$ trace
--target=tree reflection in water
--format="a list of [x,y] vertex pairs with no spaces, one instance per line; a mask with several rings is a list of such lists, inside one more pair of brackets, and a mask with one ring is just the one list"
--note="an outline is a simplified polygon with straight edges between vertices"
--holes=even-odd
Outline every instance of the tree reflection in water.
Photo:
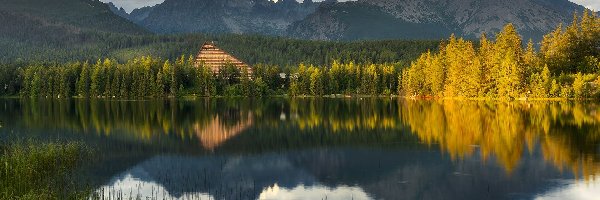
[[553,102],[524,102],[498,103],[463,101],[442,101],[438,102],[424,101],[404,101],[402,108],[402,120],[420,140],[428,144],[439,144],[441,149],[446,152],[454,159],[462,159],[466,156],[472,156],[476,151],[480,152],[484,161],[489,157],[496,157],[509,174],[518,165],[524,150],[533,153],[536,145],[540,145],[545,159],[560,169],[567,167],[576,174],[582,173],[587,178],[600,172],[598,149],[600,142],[600,114],[598,105],[591,103]]
[[[387,171],[405,178],[405,173],[395,172],[394,166],[406,166],[406,163],[427,161],[410,159],[411,155],[403,153],[414,150],[425,151],[412,156],[430,158],[427,150],[441,151],[440,157],[447,156],[453,165],[475,169],[474,161],[489,167],[500,165],[506,176],[526,176],[523,172],[523,166],[534,167],[531,160],[537,156],[557,170],[572,173],[574,177],[589,181],[600,174],[600,113],[598,104],[591,102],[495,102],[473,101],[419,101],[396,99],[327,99],[311,98],[301,99],[272,98],[268,99],[200,99],[192,101],[91,101],[81,100],[59,101],[2,100],[4,107],[0,109],[0,119],[4,127],[0,131],[29,132],[33,130],[67,132],[92,141],[111,141],[110,149],[131,149],[131,144],[139,144],[147,148],[158,147],[161,153],[139,153],[147,163],[164,153],[179,154],[184,151],[186,155],[211,154],[230,158],[231,155],[263,155],[275,152],[286,152],[284,161],[303,165],[298,176],[310,177],[298,179],[303,183],[312,182],[316,189],[322,189],[317,182],[322,183],[333,192],[340,182],[347,185],[349,181],[334,180],[329,183],[326,176],[339,173],[338,179],[362,162],[336,161],[340,155],[350,155],[345,150],[335,154],[312,152],[310,158],[293,159],[289,156],[313,149],[345,148],[352,149],[370,148],[395,150],[402,161],[391,162]],[[370,153],[353,159],[367,159],[363,163],[372,163],[367,168],[381,167],[368,158],[377,155]],[[376,185],[363,185],[368,194],[382,189]],[[286,190],[291,195],[298,184],[286,184]],[[272,177],[261,185],[262,189],[273,186]],[[468,177],[459,171],[451,172],[454,176]],[[481,183],[485,183],[486,172],[480,172]],[[349,179],[351,183],[363,183],[363,179]],[[189,163],[189,159],[177,159],[177,163]],[[425,170],[430,168],[417,169],[420,173],[432,173]],[[259,194],[253,189],[250,196]],[[146,166],[142,162],[132,166]],[[121,144],[124,148],[112,148]],[[395,154],[383,154],[390,158]],[[232,170],[233,174],[244,171]],[[501,178],[489,176],[490,180]],[[376,179],[377,173],[370,178]],[[377,193],[384,196],[386,192]]]

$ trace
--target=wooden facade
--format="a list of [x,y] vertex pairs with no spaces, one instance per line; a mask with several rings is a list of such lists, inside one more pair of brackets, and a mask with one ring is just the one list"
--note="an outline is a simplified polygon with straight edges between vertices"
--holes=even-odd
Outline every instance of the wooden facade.
[[250,76],[252,72],[252,67],[226,52],[219,48],[212,42],[207,42],[202,45],[200,50],[195,59],[195,66],[197,67],[202,66],[210,68],[213,73],[218,74],[221,68],[225,67],[226,65],[230,64],[238,68],[242,73],[245,68]]

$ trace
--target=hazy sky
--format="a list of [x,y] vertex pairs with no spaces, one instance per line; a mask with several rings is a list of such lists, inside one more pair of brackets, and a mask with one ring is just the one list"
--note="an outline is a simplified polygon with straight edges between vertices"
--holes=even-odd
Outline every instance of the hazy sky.
[[[99,0],[102,2],[112,2],[118,7],[123,7],[127,12],[131,12],[132,10],[136,8],[140,8],[146,6],[152,6],[164,2],[164,0]],[[322,0],[312,0],[316,2],[320,1],[324,1]],[[349,1],[347,0],[337,0],[340,1]],[[297,1],[301,2],[304,0],[298,0]]]
[[600,11],[600,0],[569,0],[571,1],[584,6],[591,9],[596,11]]
[[146,6],[152,6],[163,2],[165,0],[99,0],[102,2],[113,2],[117,7],[121,7],[125,9],[127,12],[131,12],[132,10],[136,8],[140,8]]
[[[122,7],[128,12],[132,11],[133,9],[142,7],[147,6],[152,6],[163,2],[165,0],[101,0],[99,1],[106,2],[112,2],[118,7]],[[571,1],[597,11],[600,10],[600,0],[569,0]],[[313,0],[316,1],[322,1],[320,0]],[[300,0],[298,1],[302,1],[304,0]],[[341,0],[339,1],[343,1],[345,0]]]

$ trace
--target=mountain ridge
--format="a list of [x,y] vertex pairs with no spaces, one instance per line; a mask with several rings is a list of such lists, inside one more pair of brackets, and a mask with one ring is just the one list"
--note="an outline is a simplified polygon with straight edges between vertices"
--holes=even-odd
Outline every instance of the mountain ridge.
[[[5,13],[11,13],[27,18],[34,18],[53,24],[59,24],[67,26],[76,27],[80,29],[119,33],[136,34],[148,33],[144,28],[136,26],[130,21],[114,15],[106,4],[95,0],[46,0],[42,1],[34,0],[5,0],[0,10]],[[11,22],[8,20],[1,20],[0,25]],[[12,27],[19,29],[19,27]]]
[[[446,37],[450,34],[446,31],[468,38],[475,38],[484,33],[492,34],[500,31],[505,24],[512,23],[524,37],[540,40],[545,33],[549,32],[560,23],[569,23],[574,12],[582,12],[584,8],[566,0],[559,0],[551,3],[547,0],[510,0],[502,1],[480,0],[392,0],[358,0],[353,7],[358,8],[368,6],[372,6],[389,15],[386,19],[394,23],[420,24],[432,24],[438,26],[435,30],[425,31],[421,34],[444,33]],[[361,35],[355,36],[351,33],[340,31],[332,38],[317,38],[334,40],[347,39],[357,39],[368,37],[368,35]],[[329,9],[320,11],[329,12],[324,14],[334,15],[332,11],[342,9],[351,2],[335,3]],[[297,30],[320,28],[320,23],[310,23],[300,27],[293,27]],[[343,26],[360,28],[365,25],[354,21],[345,21]],[[408,34],[411,29],[397,30],[393,33],[403,36]],[[354,15],[360,16],[365,12],[359,12]],[[317,39],[309,35],[306,39]],[[377,29],[371,30],[376,33],[381,31]],[[561,4],[561,8],[551,5]],[[438,35],[433,35],[438,39]],[[315,21],[310,19],[305,20]]]
[[199,32],[204,33],[249,33],[282,36],[290,24],[303,18],[314,10],[320,4],[309,1],[303,3],[299,3],[294,0],[283,0],[276,2],[265,0],[168,0],[155,6],[135,9],[126,18],[133,22],[146,28],[156,33],[195,33]]
[[339,2],[335,1],[313,2],[309,0],[300,3],[294,0],[284,0],[276,2],[266,0],[168,0],[155,6],[136,9],[125,17],[155,33],[217,33],[260,34],[316,40],[353,40],[376,39],[442,39],[454,34],[469,38],[478,38],[482,33],[495,34],[507,23],[513,23],[524,37],[540,40],[544,34],[550,31],[560,23],[569,23],[574,12],[580,13],[586,8],[566,0],[508,0],[504,1],[478,0],[365,0]]
[[84,54],[89,55],[99,55],[104,49],[110,49],[108,44],[117,37],[123,35],[147,35],[151,32],[127,20],[112,13],[107,5],[101,2],[92,0],[47,0],[43,1],[33,0],[5,0],[0,8],[0,50],[0,61],[9,59],[13,61],[24,60],[64,60]]

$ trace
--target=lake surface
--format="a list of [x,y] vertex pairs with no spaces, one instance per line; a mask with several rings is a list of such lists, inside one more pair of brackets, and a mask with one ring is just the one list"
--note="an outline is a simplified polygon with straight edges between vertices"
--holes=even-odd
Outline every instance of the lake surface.
[[60,101],[0,99],[0,138],[4,140],[25,139],[82,141],[98,151],[93,163],[81,170],[87,174],[81,181],[92,186],[102,198],[208,199],[600,199],[600,104],[589,102],[523,102],[417,101],[397,99],[298,99],[273,98],[269,99],[211,99],[151,101],[99,101],[77,100]]

